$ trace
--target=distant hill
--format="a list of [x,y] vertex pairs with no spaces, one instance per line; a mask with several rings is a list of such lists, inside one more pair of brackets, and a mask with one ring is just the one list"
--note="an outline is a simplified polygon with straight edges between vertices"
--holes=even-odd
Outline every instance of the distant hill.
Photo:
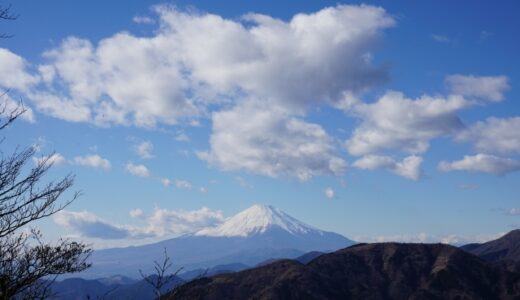
[[520,229],[510,231],[510,232],[498,239],[484,243],[480,244],[470,244],[462,246],[461,249],[465,250],[474,254],[478,256],[487,261],[493,262],[504,261],[509,261],[520,262]]
[[[132,280],[123,276],[114,276],[110,278],[94,279],[89,280],[78,278],[73,278],[55,282],[51,286],[52,293],[56,295],[51,299],[66,300],[102,299],[109,300],[127,299],[130,300],[151,300],[156,298],[153,287],[143,280]],[[186,282],[178,277],[162,288],[164,294],[180,284]]]
[[194,233],[152,244],[133,247],[107,249],[95,251],[90,259],[93,264],[92,268],[76,275],[85,278],[95,278],[106,277],[116,274],[124,274],[130,277],[137,278],[139,269],[150,273],[154,261],[162,261],[165,248],[176,268],[183,266],[185,270],[206,269],[217,265],[236,264],[241,264],[252,266],[268,259],[295,258],[309,251],[334,251],[355,243],[340,234],[321,230],[306,224],[271,206],[265,205],[255,205],[228,219],[219,226],[204,229]]
[[239,272],[199,279],[184,285],[177,290],[174,299],[355,299],[511,299],[520,297],[520,274],[507,271],[497,266],[491,265],[473,255],[453,246],[438,244],[413,244],[379,243],[377,244],[360,244],[331,253],[322,255],[312,260],[306,265],[294,260],[282,260],[260,267]]

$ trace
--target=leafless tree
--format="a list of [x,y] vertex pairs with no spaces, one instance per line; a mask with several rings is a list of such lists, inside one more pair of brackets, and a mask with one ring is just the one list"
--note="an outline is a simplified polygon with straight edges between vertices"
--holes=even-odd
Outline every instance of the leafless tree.
[[155,273],[151,274],[145,274],[142,270],[138,270],[141,276],[153,289],[156,297],[160,299],[162,295],[162,291],[164,287],[171,283],[176,279],[176,275],[183,269],[182,267],[178,269],[173,273],[169,273],[173,265],[169,256],[166,249],[164,249],[164,257],[162,262],[154,261],[154,267]]
[[[11,5],[5,6],[0,5],[0,20],[4,20],[11,21],[16,19],[17,17],[17,15],[13,14],[11,11]],[[0,33],[0,38],[7,38],[12,36],[4,33]]]
[[[28,166],[36,152],[35,147],[30,146],[22,149],[18,148],[11,154],[5,154],[2,146],[0,150],[0,299],[43,299],[49,295],[49,287],[57,275],[82,271],[90,266],[86,261],[92,250],[84,244],[63,239],[54,244],[43,243],[41,234],[36,230],[27,228],[32,222],[49,216],[63,209],[79,196],[79,192],[73,193],[69,200],[64,202],[59,201],[60,197],[73,185],[74,175],[68,175],[60,180],[44,182],[44,177],[52,166],[52,161],[49,157],[39,159],[34,167]],[[0,131],[5,129],[27,110],[20,104],[13,109],[9,109],[7,97],[4,92],[0,97],[4,104],[0,106]],[[0,146],[5,142],[1,139]]]

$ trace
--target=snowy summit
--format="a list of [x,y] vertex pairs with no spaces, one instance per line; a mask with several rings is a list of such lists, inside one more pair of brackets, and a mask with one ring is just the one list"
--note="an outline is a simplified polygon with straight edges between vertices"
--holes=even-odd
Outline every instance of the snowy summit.
[[226,237],[244,237],[260,233],[264,233],[271,229],[276,229],[285,231],[295,235],[300,234],[316,233],[322,235],[322,231],[304,223],[290,216],[284,212],[270,205],[263,205],[257,204],[239,213],[225,221],[224,223],[216,227],[202,229],[194,234],[198,236],[210,236],[215,237],[219,236]]

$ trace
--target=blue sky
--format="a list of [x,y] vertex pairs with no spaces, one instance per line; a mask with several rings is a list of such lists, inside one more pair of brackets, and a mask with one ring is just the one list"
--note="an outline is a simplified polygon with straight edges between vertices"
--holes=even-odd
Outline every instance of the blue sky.
[[39,144],[39,157],[55,153],[55,164],[48,178],[57,178],[71,172],[76,174],[75,189],[83,191],[83,196],[57,216],[38,223],[50,239],[63,235],[87,240],[97,247],[148,243],[211,226],[256,203],[271,204],[309,224],[363,241],[387,240],[464,242],[488,239],[520,226],[520,112],[518,86],[520,75],[518,23],[519,4],[514,1],[472,3],[466,0],[443,5],[435,1],[423,1],[419,7],[403,1],[334,2],[330,1],[226,1],[180,1],[170,2],[140,1],[54,1],[50,4],[32,0],[13,3],[12,10],[20,16],[16,21],[2,23],[2,31],[15,36],[0,43],[0,87],[11,90],[7,100],[22,99],[30,111],[5,132],[4,152],[19,145]]

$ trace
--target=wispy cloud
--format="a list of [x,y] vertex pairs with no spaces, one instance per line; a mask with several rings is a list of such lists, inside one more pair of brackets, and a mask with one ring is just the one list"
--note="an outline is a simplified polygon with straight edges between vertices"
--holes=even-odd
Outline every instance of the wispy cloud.
[[450,43],[452,42],[450,38],[448,36],[439,34],[432,34],[431,37],[435,42],[442,43],[446,43],[444,44]]
[[186,180],[175,180],[175,187],[179,189],[188,189],[188,190],[192,188],[192,183]]
[[499,238],[507,232],[502,232],[494,234],[470,235],[449,234],[441,235],[433,235],[422,232],[423,233],[409,234],[383,235],[377,236],[357,236],[353,239],[360,242],[394,242],[417,243],[439,243],[450,244],[458,246],[470,243],[482,243]]
[[456,171],[482,172],[486,173],[490,173],[501,176],[513,172],[520,170],[520,161],[515,160],[508,158],[504,158],[486,154],[478,154],[471,156],[466,156],[461,160],[451,162],[443,161],[438,164],[438,169],[445,172]]
[[215,211],[205,207],[195,210],[190,211],[180,210],[172,210],[156,208],[151,215],[147,215],[140,209],[134,209],[129,212],[130,216],[143,219],[146,225],[137,227],[135,226],[115,224],[102,219],[90,212],[84,211],[80,212],[62,211],[56,214],[53,218],[56,223],[69,228],[84,237],[112,240],[123,239],[143,239],[170,236],[194,232],[206,227],[218,225],[225,220],[221,211]]

